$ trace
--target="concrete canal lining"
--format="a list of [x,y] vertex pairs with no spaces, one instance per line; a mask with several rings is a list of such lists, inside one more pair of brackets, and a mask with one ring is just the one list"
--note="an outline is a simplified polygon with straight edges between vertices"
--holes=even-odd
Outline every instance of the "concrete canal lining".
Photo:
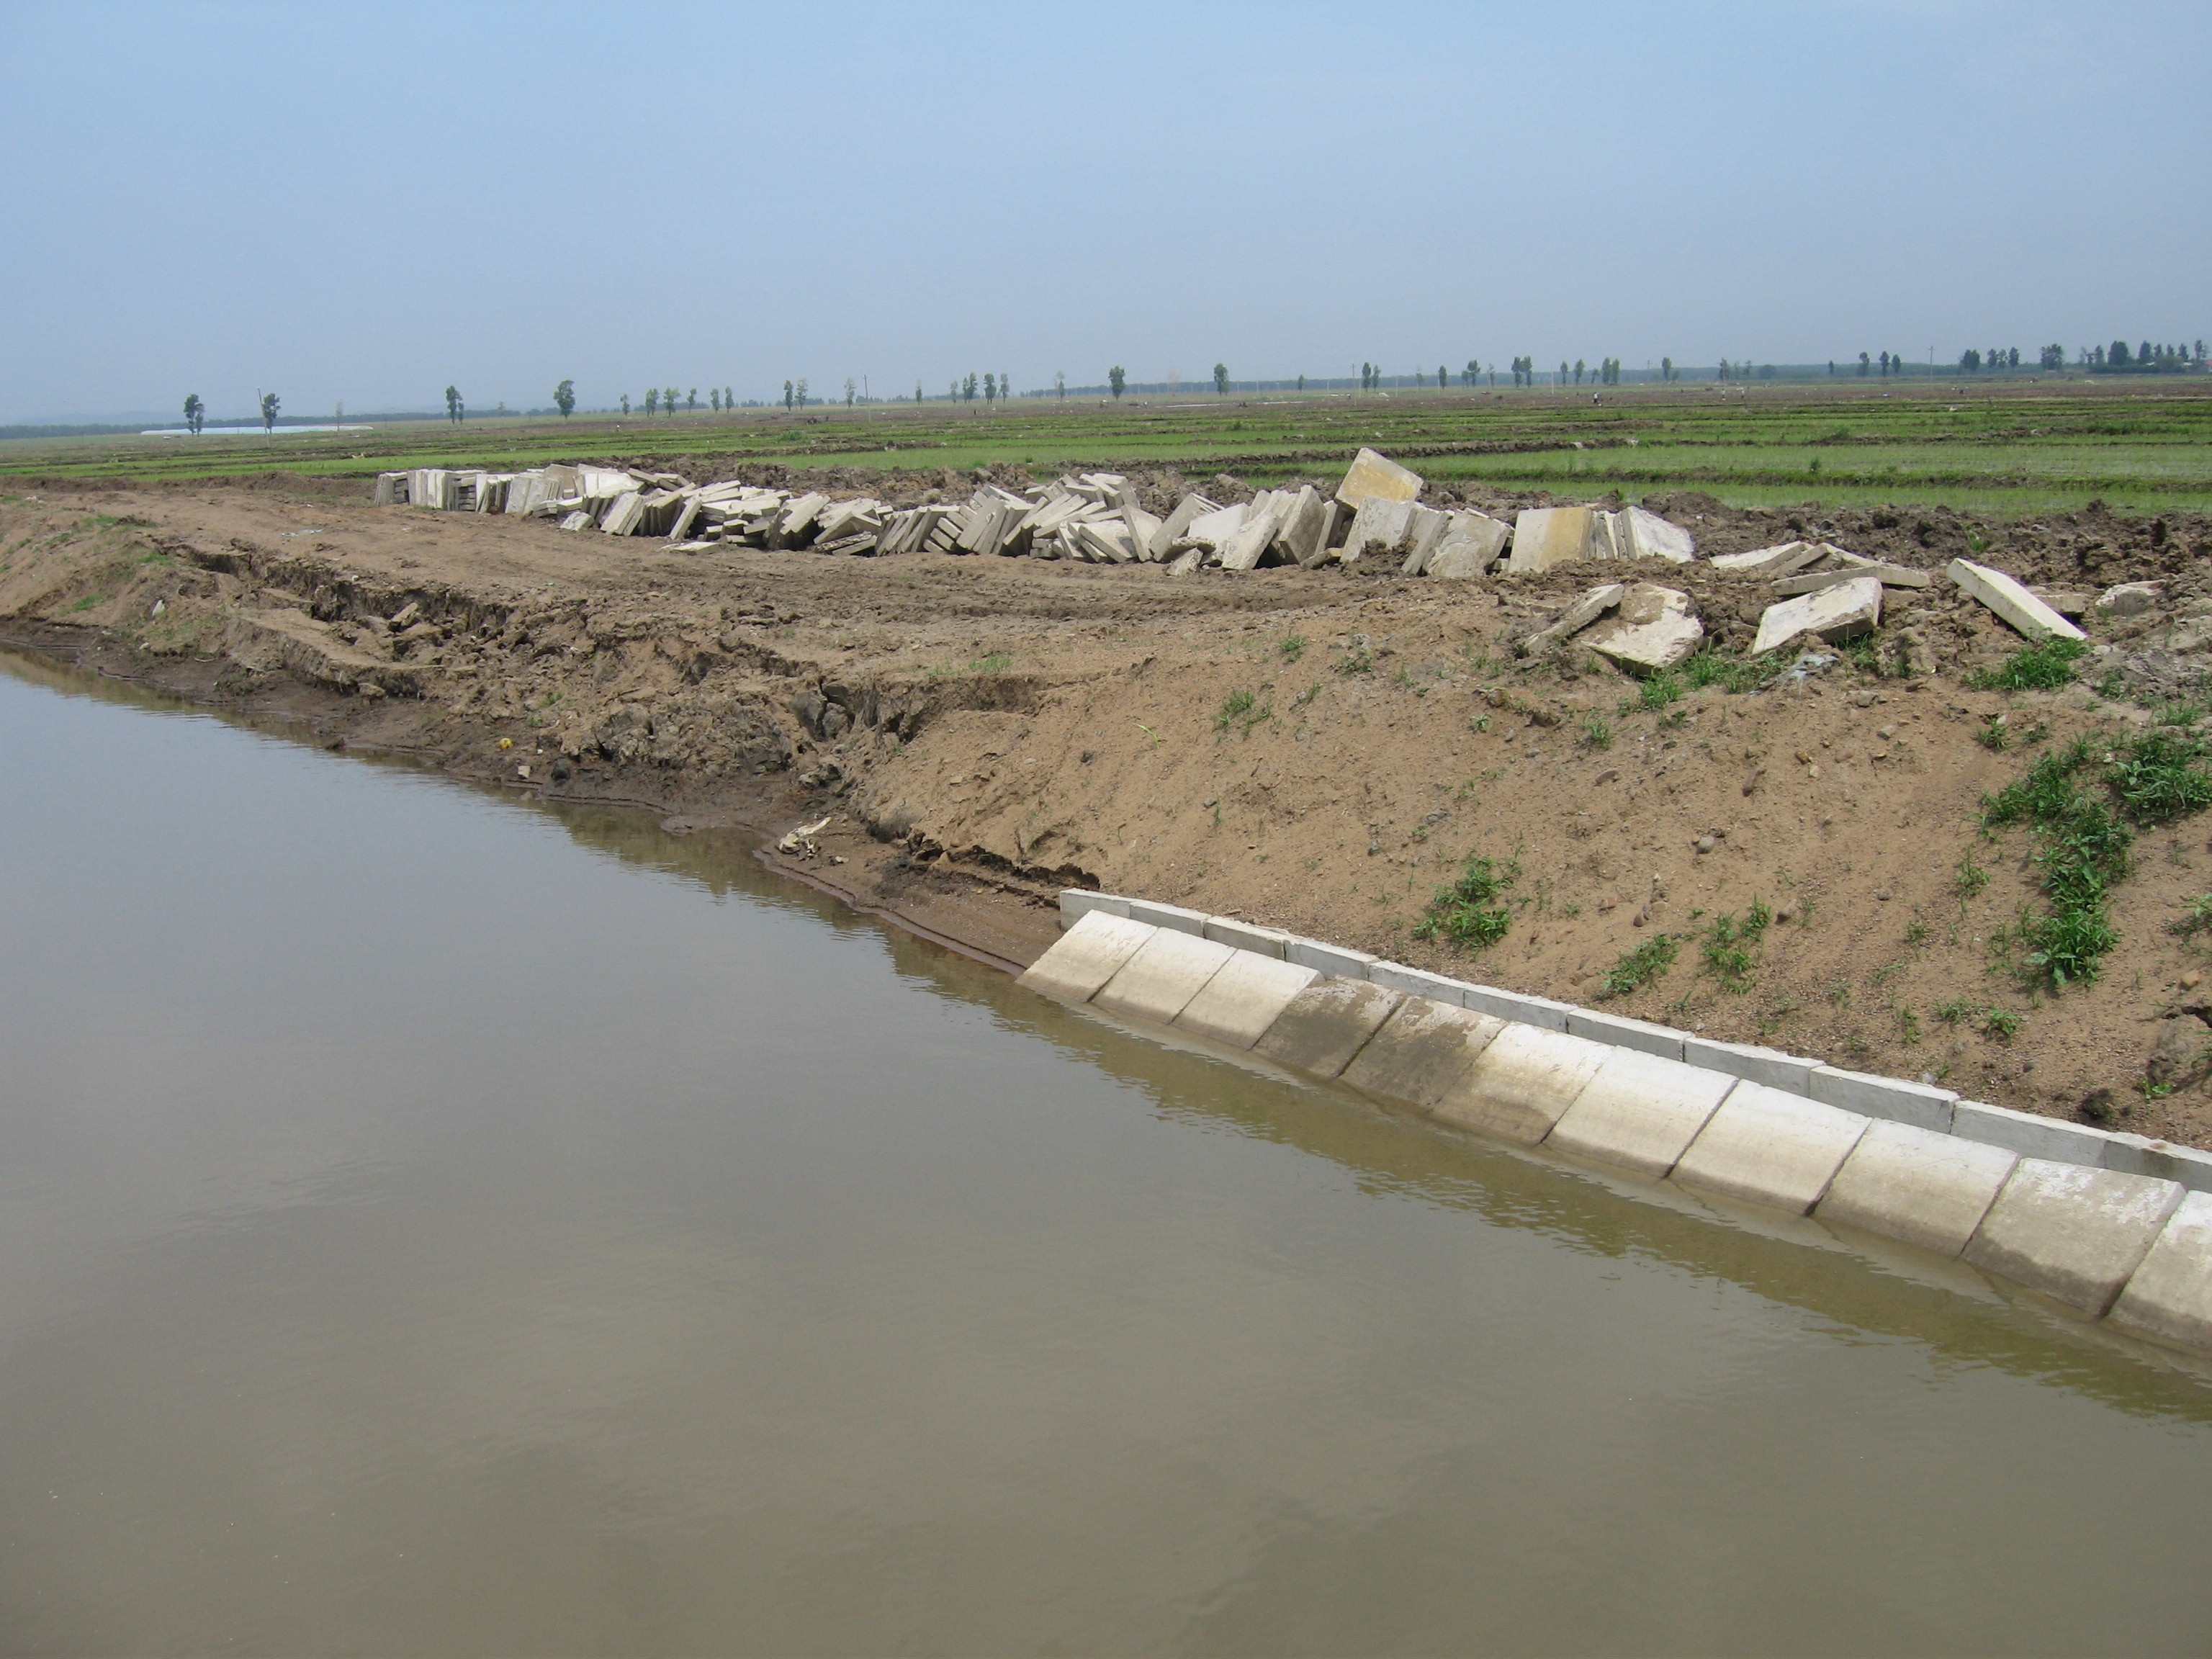
[[1703,1042],[1691,1034],[1385,963],[1360,952],[1176,907],[1073,890],[1062,896],[1063,936],[1019,981],[1047,995],[1180,1029],[1479,1133],[1553,1150],[1696,1191],[1884,1237],[1970,1265],[2136,1336],[2212,1352],[2212,1155],[1990,1107],[1929,1085],[1848,1071],[1767,1048]]

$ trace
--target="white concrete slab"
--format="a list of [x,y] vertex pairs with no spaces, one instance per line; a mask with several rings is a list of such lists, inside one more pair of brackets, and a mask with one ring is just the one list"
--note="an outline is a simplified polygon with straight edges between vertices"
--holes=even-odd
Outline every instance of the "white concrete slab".
[[1738,1079],[1632,1049],[1615,1049],[1553,1129],[1545,1144],[1658,1178],[1668,1175]]
[[1512,528],[1502,521],[1479,512],[1461,511],[1452,514],[1452,525],[1428,559],[1425,574],[1437,580],[1468,580],[1484,574],[1497,562],[1510,536]]
[[1819,1219],[1891,1237],[1954,1258],[1963,1250],[2019,1161],[2014,1153],[1906,1123],[1872,1120],[1814,1210]]
[[1255,1052],[1289,1067],[1324,1078],[1336,1078],[1403,1000],[1401,994],[1356,979],[1322,978],[1300,991],[1253,1047]]
[[1402,575],[1420,575],[1425,572],[1431,556],[1450,529],[1453,519],[1451,514],[1415,503],[1412,504],[1407,529],[1407,552],[1400,569]]
[[1379,557],[1393,554],[1409,532],[1414,502],[1378,496],[1364,503],[1355,514],[1339,558],[1347,567],[1370,555]]
[[1158,930],[1100,909],[1083,914],[1067,931],[1019,977],[1017,982],[1025,988],[1074,1002],[1089,1001]]
[[1111,915],[1126,918],[1129,915],[1128,901],[1121,896],[1079,889],[1065,889],[1058,895],[1062,929],[1072,927],[1081,917],[1093,910],[1103,910]]
[[1506,1028],[1504,1021],[1457,1006],[1408,995],[1340,1073],[1345,1082],[1374,1097],[1428,1110],[1449,1096],[1464,1092],[1471,1080],[1478,1057],[1492,1039]]
[[1124,1017],[1170,1023],[1235,953],[1230,947],[1189,934],[1160,928],[1138,948],[1092,999],[1093,1005]]
[[2026,637],[2037,641],[2054,636],[2079,641],[2087,639],[2083,632],[2008,574],[1962,558],[1952,560],[1945,572],[1963,590]]
[[1465,1006],[1465,984],[1447,976],[1387,961],[1378,960],[1369,963],[1366,976],[1370,981],[1435,1001]]
[[1243,1048],[1249,1048],[1279,1018],[1293,998],[1318,978],[1315,969],[1288,963],[1277,957],[1237,950],[1175,1018],[1177,1027]]
[[2044,1293],[2094,1316],[2104,1315],[2143,1259],[2183,1198],[2184,1189],[2175,1183],[2031,1158],[2021,1160],[1962,1255],[1968,1263]]
[[1683,1186],[1804,1214],[1815,1206],[1872,1120],[1759,1083],[1739,1080],[1675,1165],[1672,1178]]
[[2136,1269],[2108,1316],[2110,1324],[2136,1334],[2197,1349],[2212,1349],[2212,1194],[2191,1191],[2177,1207],[2142,1263]]
[[1875,576],[1855,576],[1768,606],[1762,616],[1751,650],[1753,656],[1811,639],[1835,643],[1864,634],[1879,624],[1884,589],[1882,582]]
[[1749,578],[1778,579],[1841,551],[1829,544],[1797,540],[1737,553],[1715,556],[1707,562],[1716,572]]
[[1354,511],[1369,500],[1412,501],[1419,495],[1423,483],[1421,477],[1368,447],[1360,448],[1335,493],[1335,499]]
[[1698,1065],[1812,1098],[1811,1074],[1819,1066],[1819,1061],[1759,1046],[1725,1043],[1685,1034],[1682,1058],[1689,1064]]
[[1579,596],[1547,625],[1522,640],[1516,647],[1518,656],[1534,657],[1595,623],[1598,620],[1617,607],[1627,590],[1627,583],[1614,582],[1598,585]]
[[1812,1071],[1809,1092],[1813,1099],[1872,1117],[1909,1124],[1945,1134],[1952,1130],[1956,1093],[1933,1085],[1818,1065]]
[[1323,975],[1364,980],[1370,966],[1378,959],[1370,954],[1294,935],[1285,945],[1285,959],[1315,968]]
[[1633,674],[1649,675],[1676,665],[1697,652],[1705,632],[1686,592],[1638,582],[1627,586],[1613,614],[1590,629],[1581,639],[1580,644]]
[[2108,1133],[2102,1137],[2103,1167],[2132,1174],[2171,1180],[2193,1191],[2212,1191],[2212,1153],[2128,1133]]
[[1589,556],[1592,509],[1583,506],[1560,508],[1523,509],[1516,517],[1511,552],[1504,568],[1508,574],[1536,574]]
[[1565,1029],[1571,1034],[1678,1060],[1685,1055],[1686,1034],[1673,1028],[1568,1005]]
[[1631,506],[1619,517],[1626,533],[1626,556],[1632,558],[1661,558],[1677,562],[1690,562],[1697,556],[1692,532],[1641,507]]
[[1184,907],[1136,898],[1127,900],[1127,914],[1133,919],[1181,933],[1203,937],[1208,916],[1205,912]]
[[1214,916],[1206,918],[1202,935],[1241,951],[1285,960],[1285,948],[1292,936],[1281,930],[1270,928],[1228,917]]
[[1462,990],[1464,1005],[1503,1018],[1565,1033],[1568,1018],[1576,1011],[1571,1005],[1529,994],[1515,993],[1498,988],[1462,982]]
[[1325,553],[1324,541],[1328,519],[1327,505],[1318,491],[1308,485],[1293,495],[1279,515],[1274,545],[1280,555],[1304,568],[1318,564]]
[[2106,1165],[2106,1135],[2089,1126],[1977,1102],[1961,1100],[1954,1103],[1949,1131],[1961,1138],[2005,1148],[2021,1156],[2095,1167]]
[[1606,1045],[1556,1030],[1516,1022],[1508,1024],[1482,1051],[1466,1086],[1441,1097],[1431,1109],[1440,1120],[1530,1146],[1543,1140],[1614,1051]]

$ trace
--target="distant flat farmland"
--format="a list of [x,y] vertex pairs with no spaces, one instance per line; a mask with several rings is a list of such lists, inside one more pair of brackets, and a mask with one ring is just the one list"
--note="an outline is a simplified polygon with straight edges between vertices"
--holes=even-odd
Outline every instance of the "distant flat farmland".
[[1851,378],[1827,384],[1685,384],[1584,389],[1396,391],[1387,396],[1328,392],[1014,399],[1011,404],[892,403],[658,416],[498,416],[375,422],[370,430],[13,440],[0,444],[0,477],[220,478],[276,471],[344,477],[426,465],[512,470],[562,459],[596,458],[702,477],[759,465],[921,471],[1011,465],[1046,476],[1070,468],[1176,468],[1195,480],[1225,471],[1262,484],[1296,476],[1330,477],[1360,445],[1374,446],[1431,477],[1579,498],[1698,489],[1734,505],[1921,503],[2009,514],[2063,510],[2098,500],[2127,512],[2212,511],[2212,382],[2193,376],[2148,381],[1978,381],[1951,387]]

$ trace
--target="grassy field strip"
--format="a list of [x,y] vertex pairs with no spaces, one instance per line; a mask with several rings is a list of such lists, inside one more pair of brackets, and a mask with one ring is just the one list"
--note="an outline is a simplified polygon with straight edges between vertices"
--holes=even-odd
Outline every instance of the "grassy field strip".
[[1363,443],[1400,456],[1429,477],[1585,495],[1699,488],[1735,505],[1802,502],[1931,504],[2010,514],[2065,509],[2099,497],[2132,511],[2212,510],[2212,382],[2138,387],[2068,385],[1883,395],[1860,386],[1718,395],[1693,389],[1607,389],[1601,394],[1408,394],[1386,400],[1328,397],[1162,404],[886,405],[647,419],[488,417],[457,428],[436,422],[388,423],[370,433],[11,441],[0,445],[0,477],[213,478],[279,471],[353,477],[405,465],[477,466],[506,471],[581,456],[698,472],[745,465],[963,471],[1006,463],[1042,472],[1101,466],[1176,466],[1196,479],[1224,470],[1261,483],[1331,472]]

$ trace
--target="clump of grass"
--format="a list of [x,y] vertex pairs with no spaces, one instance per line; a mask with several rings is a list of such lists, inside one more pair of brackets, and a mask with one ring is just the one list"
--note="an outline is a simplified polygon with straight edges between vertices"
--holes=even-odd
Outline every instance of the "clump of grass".
[[1519,878],[1518,859],[1501,862],[1470,854],[1459,876],[1451,884],[1438,889],[1425,909],[1423,920],[1414,929],[1414,938],[1427,940],[1440,939],[1462,950],[1477,951],[1502,940],[1510,928],[1510,911],[1503,896]]
[[1718,685],[1731,694],[1757,690],[1781,672],[1786,665],[1774,661],[1761,661],[1735,657],[1714,647],[1706,646],[1685,661],[1678,670],[1682,682],[1692,690]]
[[2008,1042],[2018,1031],[2022,1018],[2017,1012],[1990,1007],[1983,1011],[1983,1029],[1986,1034],[2002,1042]]
[[1373,671],[1375,665],[1374,656],[1369,645],[1363,640],[1355,642],[1334,665],[1335,672],[1345,674],[1368,673]]
[[1307,640],[1302,635],[1291,634],[1279,641],[1279,649],[1285,661],[1294,663],[1298,660],[1308,643]]
[[1662,671],[1644,680],[1639,687],[1636,705],[1645,710],[1659,710],[1686,696],[1686,688],[1681,679],[1671,671]]
[[1221,709],[1213,719],[1217,732],[1225,732],[1233,726],[1243,725],[1248,737],[1253,723],[1252,718],[1257,699],[1254,691],[1240,688],[1226,696]]
[[2194,900],[2182,916],[2166,924],[2166,932],[2185,938],[2212,927],[2212,893],[2207,893]]
[[2053,690],[2072,683],[2076,677],[2074,663],[2087,653],[2088,647],[2080,641],[2055,637],[2015,652],[1996,669],[1979,672],[1969,677],[1968,684],[1977,689],[2002,690]]
[[1762,901],[1755,899],[1741,921],[1733,912],[1717,916],[1701,942],[1701,951],[1706,969],[1712,973],[1725,991],[1739,994],[1750,989],[1758,963],[1758,951],[1772,915]]
[[1944,1025],[1954,1027],[1972,1018],[1974,1011],[1972,1004],[1964,998],[1954,998],[1936,1004],[1930,1012],[1933,1018]]
[[1605,975],[1599,993],[1601,1000],[1630,995],[1651,985],[1673,965],[1678,952],[1678,939],[1672,934],[1662,933],[1647,939],[1622,955]]
[[2000,714],[1989,718],[1975,734],[1976,739],[1981,745],[1993,752],[2003,752],[2009,745],[2009,737],[2005,717]]
[[1971,848],[1961,854],[1954,871],[1954,886],[1962,901],[1976,896],[1986,887],[1990,878],[1988,870],[1976,863]]
[[2185,733],[2160,730],[2139,736],[2123,746],[2109,767],[2109,780],[2127,816],[2138,823],[2157,823],[2212,806],[2212,776],[2199,763],[2205,755],[2203,741]]
[[1613,729],[1602,715],[1594,711],[1585,717],[1583,722],[1579,741],[1583,747],[1592,752],[1601,752],[1611,749],[1613,740]]

